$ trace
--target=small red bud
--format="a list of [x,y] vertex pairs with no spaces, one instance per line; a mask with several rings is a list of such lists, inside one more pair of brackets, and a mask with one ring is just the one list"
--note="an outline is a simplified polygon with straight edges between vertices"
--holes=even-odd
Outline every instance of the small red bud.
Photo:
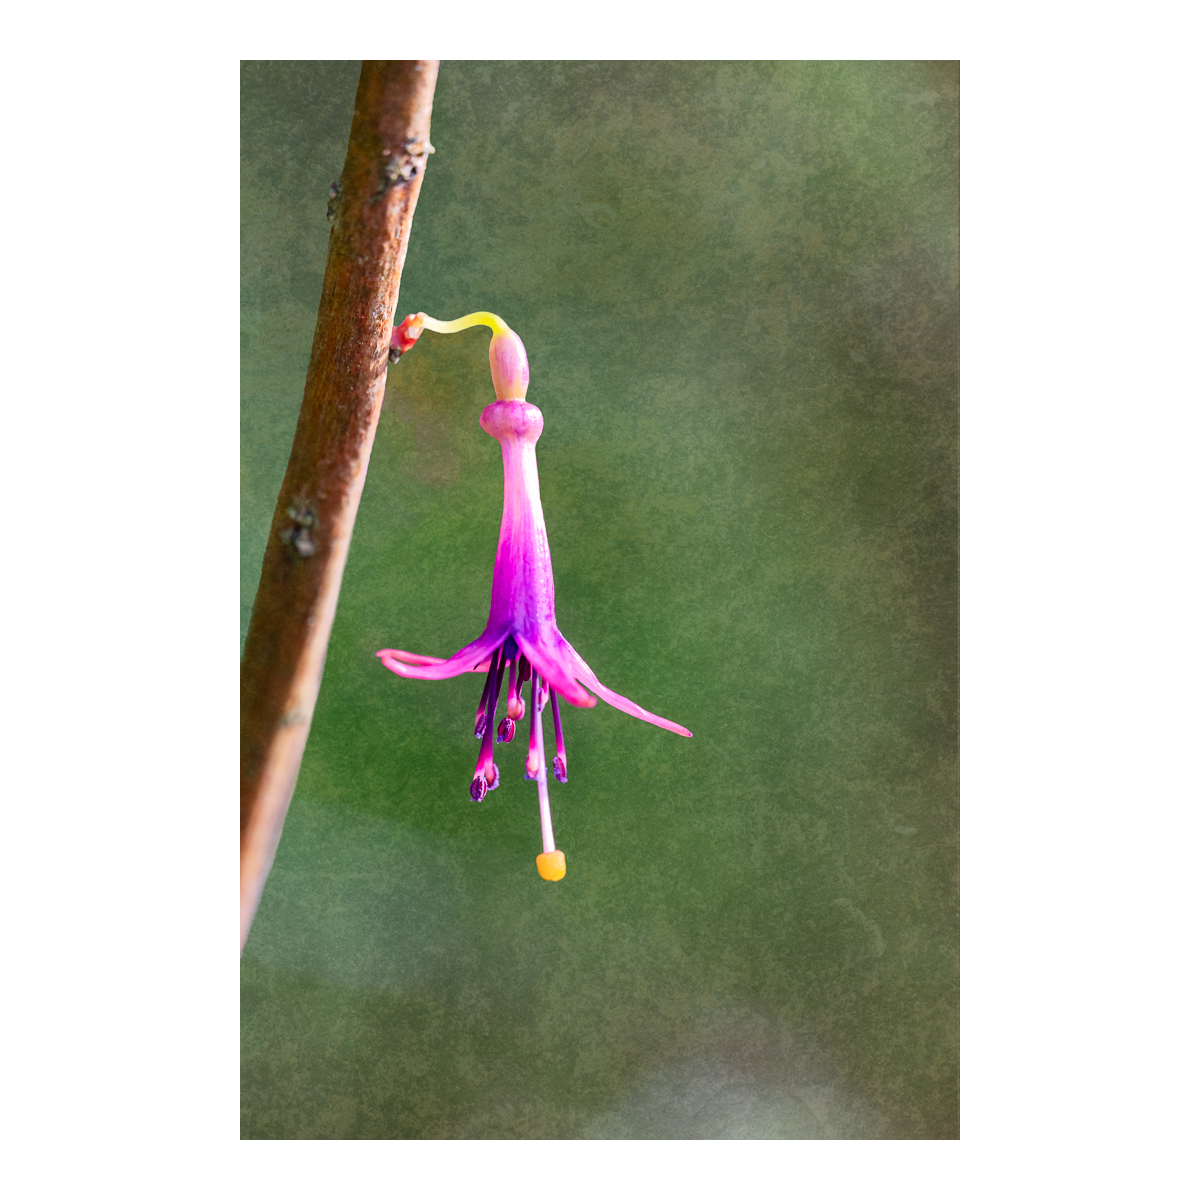
[[399,357],[413,346],[422,333],[424,327],[425,313],[408,314],[402,323],[393,328],[390,342],[389,359],[393,363],[397,361]]

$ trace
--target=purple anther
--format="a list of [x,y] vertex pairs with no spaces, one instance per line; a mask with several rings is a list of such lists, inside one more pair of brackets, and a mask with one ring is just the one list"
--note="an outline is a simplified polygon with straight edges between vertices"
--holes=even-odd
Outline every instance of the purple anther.
[[516,726],[515,722],[512,718],[506,717],[500,723],[497,729],[496,738],[497,743],[504,744],[512,741],[515,734]]
[[474,801],[481,802],[488,789],[487,783],[485,779],[482,775],[476,775],[472,780],[470,787],[470,798]]

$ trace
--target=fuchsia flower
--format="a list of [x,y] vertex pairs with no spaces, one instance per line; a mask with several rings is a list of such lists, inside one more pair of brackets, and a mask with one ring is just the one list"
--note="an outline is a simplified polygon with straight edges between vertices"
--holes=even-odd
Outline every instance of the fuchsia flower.
[[500,782],[491,738],[506,669],[508,673],[506,715],[495,730],[496,743],[509,743],[526,711],[521,693],[526,681],[531,681],[529,749],[526,760],[526,778],[537,781],[544,847],[536,862],[542,878],[555,881],[565,876],[565,856],[554,845],[549,804],[541,712],[549,699],[555,727],[554,777],[566,784],[567,767],[558,697],[582,708],[596,704],[587,687],[618,709],[686,737],[693,736],[686,728],[649,712],[606,687],[556,628],[553,575],[540,494],[535,447],[544,425],[541,411],[525,400],[529,377],[527,356],[521,340],[500,318],[488,313],[474,313],[452,322],[441,322],[417,312],[392,331],[392,361],[413,346],[424,328],[447,334],[478,324],[493,329],[489,353],[497,400],[484,409],[479,421],[484,430],[500,442],[504,472],[504,500],[489,616],[484,633],[446,660],[387,648],[376,653],[384,666],[403,678],[441,680],[472,671],[488,675],[475,717],[475,735],[484,740],[470,788],[471,799],[479,801]]

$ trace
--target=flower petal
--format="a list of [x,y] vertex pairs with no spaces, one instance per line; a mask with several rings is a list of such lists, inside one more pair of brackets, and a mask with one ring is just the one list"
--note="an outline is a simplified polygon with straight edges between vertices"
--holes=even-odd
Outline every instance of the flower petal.
[[631,700],[619,694],[602,684],[588,665],[573,647],[566,643],[575,661],[575,672],[582,681],[612,706],[633,716],[686,737],[693,736],[685,727],[649,712]]
[[462,648],[448,659],[441,659],[406,651],[384,649],[377,652],[377,656],[385,667],[404,678],[431,680],[445,679],[473,671],[487,673],[489,656],[505,639],[506,631],[496,636],[485,633],[482,637]]
[[574,651],[555,627],[548,630],[542,627],[537,640],[532,640],[519,633],[514,634],[520,648],[533,667],[553,690],[577,707],[592,708],[597,701],[576,681],[572,658]]
[[[446,659],[399,650],[387,649],[377,652],[377,656],[387,655],[398,660],[402,663],[414,665],[433,665],[446,663]],[[485,660],[470,669],[475,672],[487,674],[489,667]]]

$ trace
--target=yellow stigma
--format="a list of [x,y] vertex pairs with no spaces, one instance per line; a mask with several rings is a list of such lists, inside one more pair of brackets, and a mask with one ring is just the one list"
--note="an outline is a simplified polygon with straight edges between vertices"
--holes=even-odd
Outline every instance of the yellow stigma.
[[559,849],[552,852],[539,854],[536,860],[539,876],[548,881],[557,881],[562,879],[566,872],[564,853]]

